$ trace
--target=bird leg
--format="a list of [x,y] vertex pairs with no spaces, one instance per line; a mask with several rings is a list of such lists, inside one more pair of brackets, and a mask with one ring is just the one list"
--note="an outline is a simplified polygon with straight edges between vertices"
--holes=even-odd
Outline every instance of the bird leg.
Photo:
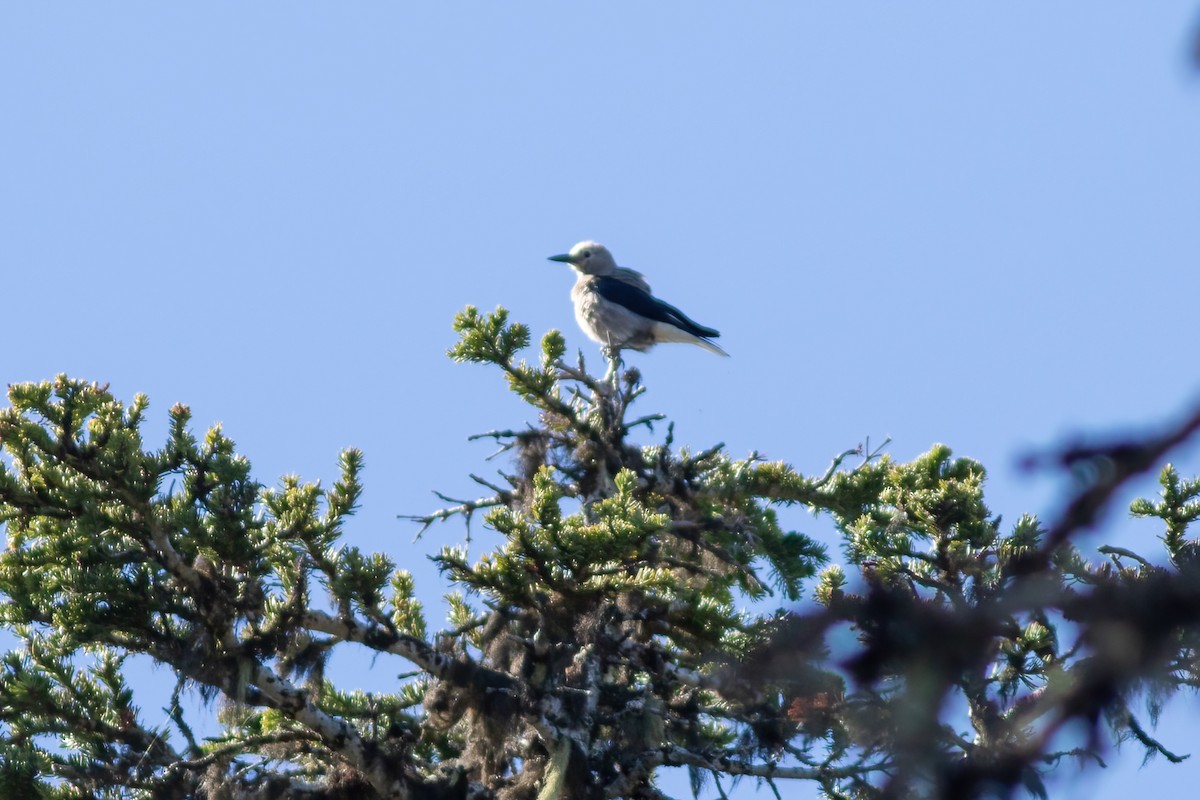
[[611,343],[602,347],[602,353],[608,361],[608,368],[604,376],[603,380],[612,384],[615,388],[618,382],[618,374],[619,370],[623,365],[623,361],[620,355],[620,347],[614,347]]

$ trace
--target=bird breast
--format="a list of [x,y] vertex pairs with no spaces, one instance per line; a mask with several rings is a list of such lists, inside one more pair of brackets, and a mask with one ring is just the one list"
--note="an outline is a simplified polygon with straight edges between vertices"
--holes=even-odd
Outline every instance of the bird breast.
[[588,337],[604,346],[643,349],[654,340],[646,338],[649,334],[649,321],[621,306],[604,299],[595,288],[595,277],[583,275],[575,284],[572,294],[577,322]]

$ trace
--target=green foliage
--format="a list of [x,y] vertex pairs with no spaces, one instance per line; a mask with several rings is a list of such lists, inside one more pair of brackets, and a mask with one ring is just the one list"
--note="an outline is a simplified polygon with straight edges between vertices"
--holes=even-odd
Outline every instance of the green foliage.
[[[167,766],[202,751],[181,721],[182,753],[169,747],[164,732],[146,727],[120,672],[126,654],[145,654],[175,669],[183,680],[244,703],[263,696],[246,679],[254,664],[270,664],[301,674],[318,674],[328,646],[302,630],[303,615],[310,607],[312,578],[323,583],[332,608],[378,611],[395,572],[389,559],[342,546],[339,538],[360,494],[361,453],[351,450],[341,455],[342,476],[329,491],[288,476],[278,489],[266,489],[250,478],[250,465],[218,427],[199,440],[187,429],[191,413],[181,404],[171,408],[168,440],[159,451],[145,449],[140,430],[149,402],[139,395],[127,409],[102,387],[61,377],[50,383],[13,386],[9,393],[10,407],[0,413],[0,445],[11,460],[0,472],[0,512],[9,546],[0,557],[0,619],[24,641],[24,650],[7,655],[0,679],[0,737],[9,764],[33,765],[38,791],[64,797],[86,797],[98,770],[118,785],[147,788],[174,785],[187,776]],[[420,607],[403,598],[406,630],[423,631]],[[15,766],[3,778],[12,782],[30,771]]]
[[516,355],[530,344],[529,328],[519,323],[507,324],[508,311],[501,308],[486,316],[480,314],[474,306],[469,306],[457,315],[454,322],[454,330],[460,334],[460,340],[448,353],[455,361],[493,364],[501,366],[507,374],[510,388],[524,400],[535,405],[558,405],[552,393],[557,379],[550,365],[565,353],[565,343],[558,332],[549,333],[542,344],[543,357],[541,368],[532,367],[524,361],[515,362]]
[[453,326],[460,339],[447,353],[456,361],[477,363],[510,364],[519,352],[528,346],[530,341],[529,328],[519,323],[507,325],[508,311],[500,307],[493,314],[481,315],[476,307],[468,306],[456,316]]
[[[730,458],[721,445],[695,452],[653,434],[663,416],[630,414],[645,390],[633,369],[598,379],[565,359],[565,339],[550,331],[531,363],[529,328],[468,306],[455,320],[454,360],[495,366],[536,417],[526,429],[489,432],[515,465],[495,483],[473,476],[493,494],[417,518],[424,524],[478,512],[503,541],[490,553],[448,546],[432,557],[450,584],[446,629],[431,633],[413,576],[386,554],[363,552],[345,539],[362,491],[363,453],[347,449],[329,489],[291,475],[266,488],[218,426],[197,438],[186,406],[170,408],[167,441],[153,450],[141,438],[149,401],[139,394],[127,407],[101,386],[68,379],[9,387],[10,407],[0,412],[0,518],[8,543],[0,559],[0,621],[20,643],[0,661],[0,798],[187,797],[240,800],[291,790],[310,797],[536,798],[653,797],[660,767],[686,766],[695,790],[747,776],[769,783],[807,779],[829,798],[974,797],[1014,788],[1045,797],[1043,773],[1067,756],[1100,759],[1094,735],[1070,750],[1054,750],[1075,720],[1179,759],[1147,733],[1134,708],[1143,699],[1151,723],[1174,690],[1200,681],[1200,558],[1187,530],[1200,514],[1200,483],[1163,468],[1161,498],[1134,502],[1133,515],[1161,519],[1169,569],[1122,548],[1101,548],[1110,560],[1095,562],[1070,543],[1090,516],[1069,514],[1048,529],[1032,514],[1005,528],[985,503],[986,470],[940,444],[906,464],[866,445],[843,452],[821,475],[807,475],[781,461]],[[1109,464],[1066,507],[1096,509],[1163,448],[1153,442],[1082,455]],[[332,651],[361,647],[402,674],[387,693],[338,686],[325,672]],[[148,726],[124,668],[132,655],[149,657],[178,676],[171,708]],[[827,520],[841,542],[840,564],[807,532],[784,527],[779,509],[799,507]],[[190,693],[221,699],[219,736],[197,741],[184,709]]]
[[415,597],[415,582],[411,573],[405,570],[397,570],[391,575],[392,601],[392,623],[399,632],[418,638],[424,639],[427,634],[422,604]]
[[1177,563],[1195,561],[1195,555],[1186,535],[1187,527],[1200,516],[1200,482],[1200,478],[1182,480],[1171,463],[1162,468],[1160,476],[1161,493],[1159,502],[1155,503],[1145,498],[1136,500],[1131,506],[1130,511],[1136,517],[1152,517],[1160,519],[1165,523],[1164,543],[1172,560]]

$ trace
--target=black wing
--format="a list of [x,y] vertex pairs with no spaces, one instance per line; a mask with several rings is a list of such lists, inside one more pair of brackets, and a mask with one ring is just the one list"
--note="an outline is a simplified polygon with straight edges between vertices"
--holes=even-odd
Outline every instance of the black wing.
[[594,278],[594,288],[604,299],[622,306],[639,315],[652,320],[673,325],[698,337],[713,338],[719,337],[719,331],[699,325],[676,308],[655,298],[646,291],[611,276],[602,276]]

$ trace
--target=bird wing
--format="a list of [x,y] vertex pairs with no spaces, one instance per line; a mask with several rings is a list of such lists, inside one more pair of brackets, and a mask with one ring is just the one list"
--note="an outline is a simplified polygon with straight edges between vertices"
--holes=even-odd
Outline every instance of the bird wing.
[[645,278],[641,273],[629,268],[621,267],[616,267],[610,276],[622,282],[633,286],[649,294],[652,290]]
[[670,324],[699,337],[719,338],[719,331],[699,325],[676,308],[656,298],[640,288],[612,276],[601,276],[594,280],[595,289],[604,299],[622,306],[643,317],[659,322]]

